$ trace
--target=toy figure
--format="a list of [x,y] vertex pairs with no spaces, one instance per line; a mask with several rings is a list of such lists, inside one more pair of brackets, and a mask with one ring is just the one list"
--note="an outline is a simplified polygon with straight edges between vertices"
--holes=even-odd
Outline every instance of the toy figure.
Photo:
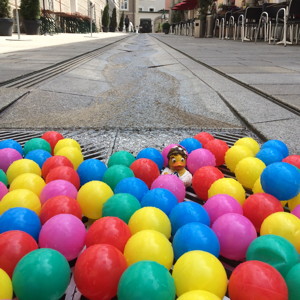
[[172,174],[178,176],[183,182],[186,187],[187,187],[191,186],[192,180],[192,174],[185,168],[186,166],[187,152],[183,147],[179,146],[174,146],[176,147],[171,148],[167,156],[168,160],[168,167],[165,168],[162,172],[163,176],[165,174]]

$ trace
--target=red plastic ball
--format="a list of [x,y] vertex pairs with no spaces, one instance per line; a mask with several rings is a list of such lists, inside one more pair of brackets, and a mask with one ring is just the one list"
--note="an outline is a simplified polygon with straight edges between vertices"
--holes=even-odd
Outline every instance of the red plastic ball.
[[86,249],[77,259],[74,270],[74,279],[77,287],[84,296],[89,299],[96,299],[109,300],[115,297],[117,293],[118,284],[121,276],[127,267],[127,263],[123,254],[114,246],[106,244],[96,244]]
[[229,147],[226,142],[219,139],[215,139],[207,142],[203,147],[213,153],[216,159],[216,166],[219,166],[224,164],[225,162],[225,155]]
[[52,156],[45,161],[42,167],[42,175],[44,179],[46,178],[50,170],[57,167],[62,166],[67,166],[73,168],[73,164],[72,163],[67,157],[63,156]]
[[278,212],[283,212],[284,210],[280,201],[275,197],[269,194],[265,193],[255,193],[257,194],[250,195],[245,201],[243,205],[243,212],[244,216],[248,218],[253,224],[257,232],[260,232],[260,228],[262,223],[266,217],[273,213]]
[[53,151],[56,144],[59,140],[64,139],[63,135],[61,133],[54,131],[47,131],[40,137],[43,139],[47,141],[50,145],[52,150],[52,155],[53,153]]
[[230,277],[228,286],[229,296],[230,300],[271,300],[288,300],[288,289],[284,279],[280,273],[272,266],[264,262],[258,261],[252,260],[254,261],[247,261],[242,263],[236,267]]
[[199,168],[194,174],[192,180],[192,186],[194,190],[197,195],[201,200],[206,201],[208,198],[208,191],[210,187],[215,181],[219,179],[224,178],[224,174],[217,168],[212,166],[204,166],[206,167]]
[[78,174],[74,169],[73,167],[64,166],[60,166],[52,169],[47,174],[45,182],[48,183],[52,181],[60,179],[68,181],[72,183],[76,188],[77,189],[79,189],[80,185],[80,178]]
[[284,162],[289,163],[295,166],[300,169],[300,155],[290,155],[286,157],[281,161]]
[[130,168],[133,172],[135,176],[136,177],[144,181],[147,185],[149,189],[150,189],[153,182],[160,174],[160,172],[156,163],[149,159],[145,158],[141,158],[136,160],[131,164]]
[[59,195],[51,198],[46,201],[43,205],[41,209],[40,216],[41,223],[43,224],[48,220],[54,216],[60,214],[71,214],[77,217],[81,220],[82,216],[82,210],[77,200],[68,196],[63,195]]
[[196,139],[202,144],[202,146],[203,148],[205,144],[209,141],[214,139],[214,138],[210,133],[206,132],[201,132],[197,134],[193,137]]
[[89,247],[95,244],[109,244],[114,246],[123,252],[126,243],[131,236],[131,232],[129,227],[124,221],[119,218],[115,217],[104,217],[99,219],[92,224],[87,233],[86,238],[86,246]]

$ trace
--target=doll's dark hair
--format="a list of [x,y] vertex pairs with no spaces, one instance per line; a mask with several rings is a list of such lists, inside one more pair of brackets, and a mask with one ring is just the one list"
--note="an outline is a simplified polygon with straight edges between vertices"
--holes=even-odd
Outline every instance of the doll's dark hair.
[[176,147],[172,147],[168,153],[167,157],[169,160],[171,156],[174,155],[180,155],[184,158],[186,159],[188,155],[187,151],[182,147],[180,146],[174,146]]

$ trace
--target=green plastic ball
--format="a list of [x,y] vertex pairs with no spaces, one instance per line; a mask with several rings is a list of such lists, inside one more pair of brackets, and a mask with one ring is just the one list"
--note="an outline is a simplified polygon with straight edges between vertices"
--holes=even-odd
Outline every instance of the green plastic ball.
[[35,150],[39,149],[44,150],[50,153],[51,155],[51,147],[49,143],[45,140],[41,138],[33,138],[29,140],[24,144],[24,155],[25,155],[29,152],[33,150]]
[[113,165],[106,170],[103,176],[103,182],[104,182],[109,185],[112,190],[114,190],[119,181],[120,181],[125,178],[132,177],[134,177],[134,173],[133,172],[130,168],[123,165]]
[[129,167],[135,160],[135,159],[134,155],[127,151],[119,151],[114,153],[113,153],[109,159],[107,164],[109,168],[110,167],[114,165],[123,165]]

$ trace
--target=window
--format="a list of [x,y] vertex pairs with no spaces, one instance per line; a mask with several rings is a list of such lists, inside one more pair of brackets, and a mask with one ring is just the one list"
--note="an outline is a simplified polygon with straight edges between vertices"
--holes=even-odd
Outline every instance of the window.
[[121,0],[121,5],[120,9],[123,10],[128,10],[129,8],[128,0]]
[[143,11],[143,8],[139,8],[139,11]]
[[149,8],[149,12],[154,12],[154,8]]

